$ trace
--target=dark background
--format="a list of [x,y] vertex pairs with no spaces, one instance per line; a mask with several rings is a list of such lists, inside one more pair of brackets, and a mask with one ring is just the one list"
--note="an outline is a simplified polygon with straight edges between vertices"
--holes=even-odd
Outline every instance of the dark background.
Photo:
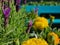
[[[56,14],[49,13],[51,14],[44,14],[44,13],[40,15],[42,17],[43,16],[48,19],[51,17],[49,15],[55,16],[55,19],[60,19],[60,13],[54,13]],[[52,26],[53,29],[55,27],[60,28],[60,23],[53,23]]]

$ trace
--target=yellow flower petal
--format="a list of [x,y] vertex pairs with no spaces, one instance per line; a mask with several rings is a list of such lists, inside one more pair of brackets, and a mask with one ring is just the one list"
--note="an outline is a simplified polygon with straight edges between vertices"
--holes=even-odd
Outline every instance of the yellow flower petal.
[[48,34],[48,38],[50,36],[54,36],[54,44],[58,44],[59,42],[59,38],[57,34],[53,32],[51,32]]
[[30,39],[22,43],[22,45],[48,45],[48,44],[44,39],[38,38],[40,39],[35,38],[31,38],[33,39]]
[[40,29],[40,30],[45,28],[48,27],[48,20],[46,18],[42,17],[37,17],[34,22],[34,26],[33,24],[34,28],[39,29]]

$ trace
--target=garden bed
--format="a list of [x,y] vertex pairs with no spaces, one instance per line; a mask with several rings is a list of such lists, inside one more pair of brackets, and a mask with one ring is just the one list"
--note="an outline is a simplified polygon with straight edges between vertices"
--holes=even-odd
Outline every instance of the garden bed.
[[20,6],[21,5],[14,5],[14,3],[12,2],[8,5],[3,5],[0,9],[0,45],[58,45],[59,44],[60,45],[60,29],[57,29],[57,27],[53,28],[51,28],[52,25],[55,19],[55,17],[51,15],[50,15],[49,19],[51,19],[49,21],[51,22],[48,22],[48,19],[44,17],[38,16],[38,8],[35,8],[30,11],[32,12],[27,12],[25,6],[26,8],[26,5],[22,5],[22,9]]

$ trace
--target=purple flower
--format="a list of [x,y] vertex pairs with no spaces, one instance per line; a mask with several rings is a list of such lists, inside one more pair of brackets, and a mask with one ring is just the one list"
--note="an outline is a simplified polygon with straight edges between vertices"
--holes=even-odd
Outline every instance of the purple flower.
[[28,25],[28,27],[31,27],[33,23],[32,24],[32,20],[31,19]]
[[36,13],[38,12],[38,8],[36,7],[34,10],[35,14]]
[[6,5],[4,9],[3,8],[3,13],[5,17],[8,17],[10,13],[10,9],[11,11],[10,7],[6,7]]
[[18,12],[20,8],[20,6],[21,0],[16,0],[16,12]]
[[22,0],[16,0],[16,5],[20,5],[21,1]]
[[33,23],[32,24],[32,20],[31,19],[28,25],[27,32],[28,33],[29,33]]
[[1,1],[4,2],[4,0]]
[[6,27],[8,23],[8,19],[10,14],[10,9],[11,11],[10,7],[9,7],[6,5],[4,5],[2,11],[3,9],[4,19],[4,26]]
[[24,0],[24,4],[26,4],[26,0]]

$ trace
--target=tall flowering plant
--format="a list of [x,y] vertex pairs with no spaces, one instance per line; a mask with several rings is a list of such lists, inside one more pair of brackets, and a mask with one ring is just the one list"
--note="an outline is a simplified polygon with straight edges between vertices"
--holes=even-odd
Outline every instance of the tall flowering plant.
[[[29,13],[28,14],[25,10],[25,6],[24,8],[25,5],[22,5],[22,7],[18,13],[15,11],[15,6],[13,5],[14,6],[10,5],[12,6],[10,10],[10,7],[4,4],[3,8],[2,9],[4,16],[4,20],[1,19],[3,18],[2,15],[1,8],[0,11],[0,45],[58,45],[59,42],[60,44],[60,37],[59,39],[60,35],[60,31],[56,29],[52,29],[49,25],[48,20],[44,17],[39,17],[38,15],[37,12],[38,14],[38,10],[36,7],[33,13],[33,11]],[[3,30],[5,30],[2,25],[3,25],[3,21],[4,21],[5,28],[7,25],[9,21],[9,25],[6,29],[6,31]],[[52,15],[50,18],[51,23],[50,21],[50,23],[51,25],[54,20],[54,18]],[[18,0],[16,0],[17,2],[16,5],[20,6],[19,2],[20,3],[19,1],[18,3]],[[25,25],[26,23],[27,25],[28,26]],[[10,4],[12,4],[11,2]],[[26,31],[27,29],[27,33]],[[36,15],[37,14],[37,17]]]
[[24,4],[26,4],[27,0],[24,0]]
[[31,19],[28,25],[27,32],[28,33],[29,33],[31,29],[33,23]]
[[20,8],[20,6],[21,0],[15,0],[16,2],[16,12],[18,12]]
[[9,7],[6,5],[4,5],[2,9],[4,17],[4,26],[6,27],[7,26],[10,13],[10,9],[11,11],[10,7]]

